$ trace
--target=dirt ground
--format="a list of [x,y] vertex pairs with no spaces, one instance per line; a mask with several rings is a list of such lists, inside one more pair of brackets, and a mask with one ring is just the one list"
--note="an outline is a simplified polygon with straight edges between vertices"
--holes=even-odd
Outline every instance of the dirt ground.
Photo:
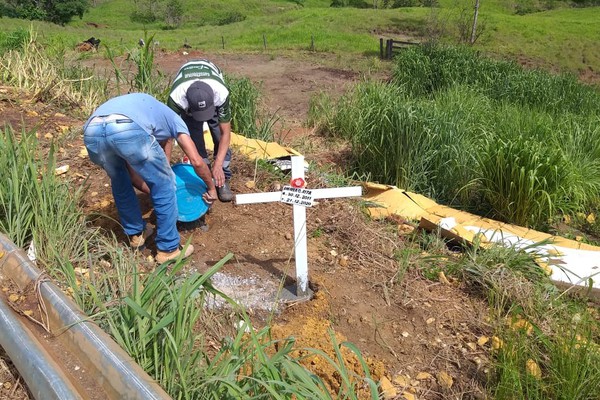
[[[386,398],[411,399],[482,399],[489,357],[489,344],[485,340],[490,334],[486,319],[486,301],[468,294],[460,282],[450,280],[430,281],[416,268],[402,268],[397,259],[413,260],[426,255],[407,250],[408,236],[398,229],[395,221],[370,221],[364,215],[357,200],[326,200],[307,210],[308,251],[310,282],[316,297],[308,302],[287,305],[273,316],[273,333],[278,337],[294,335],[300,347],[319,347],[333,354],[328,332],[332,328],[339,341],[347,340],[355,344],[368,360],[374,377],[387,387]],[[232,276],[251,277],[256,282],[290,282],[294,276],[292,211],[290,206],[275,203],[237,206],[232,203],[216,203],[206,217],[207,231],[198,227],[181,227],[182,241],[190,239],[196,250],[188,267],[201,270],[213,265],[230,251],[236,255],[221,271]],[[303,151],[306,158],[325,168],[345,168],[330,163],[344,159],[321,138],[303,126],[307,114],[310,97],[321,90],[338,95],[359,77],[354,72],[325,67],[317,61],[292,59],[258,54],[242,55],[179,54],[160,53],[155,60],[166,73],[172,74],[190,57],[200,56],[210,58],[227,73],[246,77],[261,83],[265,106],[280,116],[283,122],[278,137],[286,144],[311,142]],[[89,187],[84,203],[85,210],[99,211],[112,218],[116,217],[107,176],[82,153],[81,127],[84,121],[49,105],[30,102],[26,94],[0,87],[0,117],[16,129],[36,130],[43,144],[56,139],[60,145],[58,165],[69,165],[69,170],[62,177],[78,185],[87,180]],[[234,152],[232,186],[235,193],[269,191],[277,185],[287,184],[285,176],[277,177],[257,169],[239,153]],[[329,381],[333,389],[337,384],[333,372],[323,363],[313,362],[309,367]],[[309,187],[326,187],[327,182],[324,176],[312,170],[308,176]],[[96,222],[121,235],[119,226],[106,217]],[[154,222],[149,198],[139,194],[149,221]],[[14,387],[14,381],[5,391],[0,381],[0,399]],[[152,255],[154,250],[151,242],[144,255]],[[270,317],[256,313],[257,322]],[[256,187],[249,189],[246,183],[255,180]],[[361,372],[357,363],[351,368]],[[74,138],[61,141],[61,136]]]

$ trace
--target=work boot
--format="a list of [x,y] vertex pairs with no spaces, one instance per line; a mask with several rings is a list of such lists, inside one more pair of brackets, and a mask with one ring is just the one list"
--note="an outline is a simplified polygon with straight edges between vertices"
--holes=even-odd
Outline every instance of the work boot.
[[233,194],[230,187],[229,183],[229,179],[226,179],[224,185],[216,188],[219,200],[222,202],[231,202],[233,198]]
[[[166,252],[158,250],[155,260],[160,264],[172,260],[179,258],[182,254],[183,247],[179,246],[176,250],[170,252]],[[180,258],[186,258],[190,256],[195,250],[191,244],[186,247],[182,257]]]
[[146,241],[154,232],[153,228],[149,225],[146,225],[145,230],[136,235],[129,236],[130,246],[134,249],[139,250],[143,250],[145,247]]

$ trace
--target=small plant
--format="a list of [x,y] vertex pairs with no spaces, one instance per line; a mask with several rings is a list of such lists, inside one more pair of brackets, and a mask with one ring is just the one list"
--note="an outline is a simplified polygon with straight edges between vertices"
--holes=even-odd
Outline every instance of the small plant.
[[312,231],[311,236],[313,238],[319,238],[323,236],[324,232],[323,228],[322,227],[318,227]]
[[163,73],[156,69],[154,63],[155,47],[154,34],[149,36],[146,31],[142,46],[135,50],[133,50],[129,53],[128,60],[133,61],[137,68],[137,70],[130,84],[131,88],[137,91],[150,94],[159,99],[165,101],[169,90],[168,81]]
[[23,50],[27,44],[31,39],[31,31],[21,28],[15,30],[11,32],[0,32],[0,56],[10,50],[17,50],[15,51]]

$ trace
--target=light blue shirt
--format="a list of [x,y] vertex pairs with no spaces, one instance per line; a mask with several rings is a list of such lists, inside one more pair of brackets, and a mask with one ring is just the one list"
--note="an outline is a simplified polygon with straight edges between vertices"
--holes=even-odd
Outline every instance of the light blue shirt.
[[177,138],[178,134],[183,133],[189,135],[189,130],[181,117],[167,106],[150,95],[143,93],[132,93],[113,98],[104,103],[97,108],[85,124],[83,129],[86,129],[92,118],[97,117],[107,116],[111,114],[120,114],[125,116],[132,120],[149,134],[155,137],[159,142],[171,138]]

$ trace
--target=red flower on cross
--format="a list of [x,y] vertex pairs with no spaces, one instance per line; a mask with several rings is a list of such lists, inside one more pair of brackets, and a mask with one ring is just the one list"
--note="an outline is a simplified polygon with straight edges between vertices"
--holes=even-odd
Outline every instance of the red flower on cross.
[[290,181],[291,186],[295,188],[301,188],[305,187],[306,183],[304,179],[299,177],[297,178],[295,178]]

